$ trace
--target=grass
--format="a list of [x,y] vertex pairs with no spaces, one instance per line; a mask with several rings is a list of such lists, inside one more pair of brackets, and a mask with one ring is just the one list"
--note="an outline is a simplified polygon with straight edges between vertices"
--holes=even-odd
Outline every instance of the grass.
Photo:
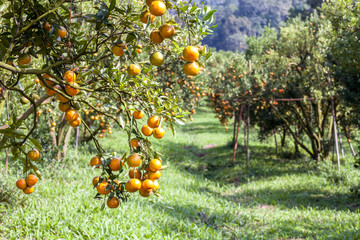
[[[43,170],[44,179],[37,184],[36,192],[30,196],[26,196],[14,189],[14,183],[20,174],[13,163],[8,177],[0,179],[0,239],[360,239],[360,200],[349,193],[349,186],[359,183],[360,173],[347,165],[342,172],[334,174],[333,166],[324,165],[319,169],[306,159],[280,159],[275,155],[271,140],[260,143],[254,133],[250,138],[251,160],[249,170],[245,166],[244,153],[240,144],[236,163],[232,164],[232,152],[228,145],[232,136],[231,130],[226,134],[224,129],[206,108],[202,108],[195,121],[179,129],[175,140],[168,132],[162,141],[155,140],[156,149],[163,153],[167,167],[160,180],[161,198],[152,197],[145,199],[136,194],[128,201],[115,210],[108,209],[100,210],[101,202],[93,199],[95,192],[91,185],[92,178],[98,174],[100,170],[92,170],[88,165],[89,160],[94,153],[92,146],[85,146],[77,151],[72,149],[65,163],[54,162]],[[114,132],[112,137],[102,140],[102,144],[110,151],[122,152],[126,151],[125,133]],[[215,144],[212,149],[202,149],[209,144]],[[4,169],[2,161],[0,169]]]

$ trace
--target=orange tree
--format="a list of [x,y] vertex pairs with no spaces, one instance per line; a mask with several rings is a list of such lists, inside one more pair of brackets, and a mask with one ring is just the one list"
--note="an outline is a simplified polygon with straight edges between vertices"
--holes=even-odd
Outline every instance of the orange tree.
[[[183,118],[182,112],[177,104],[175,95],[167,96],[159,86],[163,85],[153,75],[159,63],[151,62],[150,53],[158,52],[165,56],[164,62],[178,61],[183,65],[185,73],[196,76],[205,59],[204,53],[193,51],[188,52],[185,47],[198,44],[202,37],[210,33],[209,23],[213,20],[213,11],[205,6],[199,7],[186,1],[137,1],[123,2],[114,0],[104,1],[35,1],[24,0],[20,1],[2,1],[0,49],[1,119],[0,135],[1,149],[11,150],[12,160],[19,159],[24,163],[23,171],[25,178],[19,182],[18,187],[26,193],[31,193],[36,182],[32,172],[41,177],[35,162],[41,161],[48,143],[43,140],[44,133],[38,131],[42,126],[56,133],[51,136],[59,149],[64,148],[67,141],[64,133],[67,127],[81,128],[94,143],[98,153],[90,161],[91,166],[102,170],[101,175],[93,180],[98,192],[97,197],[108,196],[108,207],[117,207],[119,200],[127,200],[130,192],[140,191],[141,196],[148,196],[159,187],[157,180],[163,167],[160,155],[151,145],[152,137],[159,139],[165,134],[164,125],[168,125],[172,129],[177,118]],[[107,154],[97,140],[106,132],[111,133],[113,124],[119,126],[127,135],[129,143],[129,152]],[[148,116],[147,124],[140,126],[137,120]],[[99,124],[88,124],[92,121],[99,121]],[[178,59],[182,54],[185,60]],[[130,173],[124,170],[130,167]],[[24,105],[19,104],[19,98]],[[177,116],[170,113],[177,112]]]

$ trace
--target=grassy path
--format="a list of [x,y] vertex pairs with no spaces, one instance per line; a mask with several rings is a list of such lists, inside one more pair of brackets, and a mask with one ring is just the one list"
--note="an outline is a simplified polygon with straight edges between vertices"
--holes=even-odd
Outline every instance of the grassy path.
[[[251,138],[251,165],[249,171],[244,168],[243,153],[239,152],[237,164],[231,165],[231,150],[226,146],[231,139],[231,131],[227,134],[210,112],[205,109],[195,117],[195,121],[178,130],[175,140],[168,132],[164,140],[156,141],[157,149],[164,153],[164,158],[169,168],[163,172],[160,182],[162,197],[145,199],[136,194],[130,200],[114,210],[106,208],[100,212],[101,202],[94,200],[95,191],[91,185],[91,179],[98,174],[98,170],[93,170],[87,165],[93,153],[85,147],[77,152],[73,149],[66,163],[59,164],[53,163],[50,170],[44,170],[44,180],[39,182],[35,194],[28,197],[12,189],[17,175],[13,170],[9,177],[0,179],[0,195],[13,194],[12,206],[0,202],[0,239],[360,239],[360,201],[351,197],[348,192],[349,186],[331,182],[324,176],[318,174],[308,162],[291,160],[283,161],[276,158],[271,144],[257,142],[255,133]],[[122,152],[126,151],[125,135],[117,132],[110,138],[101,141],[111,151]],[[351,171],[352,179],[360,179],[359,174]],[[208,144],[216,144],[212,149],[202,149]],[[5,167],[0,162],[0,170]]]

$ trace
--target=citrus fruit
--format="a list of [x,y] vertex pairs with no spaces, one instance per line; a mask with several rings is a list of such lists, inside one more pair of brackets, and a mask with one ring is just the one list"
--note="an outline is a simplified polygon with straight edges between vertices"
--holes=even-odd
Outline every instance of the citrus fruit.
[[159,31],[162,37],[165,38],[171,38],[175,33],[175,29],[173,25],[169,24],[163,24],[159,29]]
[[134,76],[138,75],[141,71],[141,69],[139,65],[135,64],[131,64],[127,69],[127,71],[130,76]]
[[27,157],[31,160],[37,160],[39,158],[40,154],[38,150],[37,149],[33,149],[29,151],[28,150]]
[[192,62],[196,61],[199,57],[199,52],[197,47],[193,46],[187,46],[183,51],[183,57],[186,61],[191,62]]
[[161,127],[157,128],[156,127],[153,131],[153,136],[158,139],[160,139],[164,136],[165,132],[165,130]]
[[130,169],[128,174],[129,178],[133,178],[140,179],[141,177],[141,173],[138,169],[134,168]]
[[60,111],[65,112],[71,109],[71,106],[69,102],[64,103],[60,102],[59,105],[59,107]]
[[36,175],[32,174],[31,174],[26,178],[26,182],[28,186],[33,186],[37,183],[38,179]]
[[123,164],[123,162],[118,158],[114,158],[110,161],[109,166],[109,168],[113,171],[118,171],[122,168]]
[[164,39],[161,35],[159,30],[153,30],[150,34],[150,40],[155,43],[158,44],[162,43]]
[[107,188],[109,185],[109,183],[105,182],[100,182],[102,183],[98,184],[96,188],[97,188],[97,191],[99,194],[106,195],[110,193],[111,189],[106,190],[108,189]]
[[160,122],[160,117],[156,116],[154,116],[150,117],[147,121],[147,125],[151,128],[157,128],[159,126]]
[[125,189],[129,192],[135,192],[139,190],[141,188],[142,184],[140,180],[135,178],[130,179],[127,183],[126,182]]
[[159,171],[155,171],[157,172],[149,172],[148,177],[150,179],[154,181],[155,180],[159,179],[161,176],[161,172]]
[[152,130],[148,125],[143,125],[142,129],[141,130],[142,133],[146,136],[151,136],[153,132],[153,128]]
[[160,1],[154,1],[150,4],[149,9],[150,13],[154,15],[155,16],[161,16],[166,13],[166,6],[164,2]]
[[24,189],[23,190],[24,193],[26,194],[30,194],[34,192],[34,187],[29,187],[31,186],[27,187]]
[[112,46],[112,51],[114,55],[118,56],[122,56],[124,55],[124,51],[122,47],[118,44],[116,44]]
[[72,109],[68,110],[65,114],[65,119],[69,122],[71,122],[77,120],[79,118],[79,114],[76,110]]
[[135,119],[141,119],[143,117],[144,113],[141,111],[134,111],[133,115]]
[[119,199],[115,197],[110,197],[112,198],[109,198],[107,202],[107,206],[110,208],[116,208],[118,207],[120,203]]
[[159,52],[154,52],[156,53],[151,54],[150,59],[150,63],[156,66],[159,66],[163,64],[164,58],[163,54]]
[[148,11],[145,11],[141,13],[140,17],[140,21],[145,24],[149,23],[148,22],[149,16],[150,18],[150,23],[153,23],[154,22],[156,17],[153,15]]
[[154,172],[155,172],[161,169],[162,163],[159,159],[152,159],[149,164],[149,169]]
[[127,163],[129,167],[136,167],[140,166],[141,162],[141,158],[138,154],[134,153],[130,155],[127,159]]
[[81,125],[81,119],[79,116],[76,120],[69,122],[69,125],[72,127],[77,127]]
[[25,179],[19,179],[18,181],[17,179],[16,185],[18,189],[24,190],[27,186]]
[[[74,82],[70,84],[71,86],[67,85],[65,87],[65,91],[68,95],[73,96],[77,95],[79,93],[79,89],[75,88],[74,88],[75,87],[79,87],[79,85],[75,82]],[[72,86],[73,86],[75,86],[73,87]]]
[[[91,167],[94,167],[96,165],[101,165],[102,163],[99,157],[97,156],[96,156],[92,158],[90,162]],[[100,166],[95,167],[98,168],[100,168]]]
[[186,63],[183,68],[185,74],[192,76],[194,76],[198,74],[200,70],[199,67],[198,63],[194,62],[188,62],[190,63]]
[[26,65],[30,63],[31,61],[31,56],[28,54],[24,54],[20,55],[18,59],[18,63],[21,65]]

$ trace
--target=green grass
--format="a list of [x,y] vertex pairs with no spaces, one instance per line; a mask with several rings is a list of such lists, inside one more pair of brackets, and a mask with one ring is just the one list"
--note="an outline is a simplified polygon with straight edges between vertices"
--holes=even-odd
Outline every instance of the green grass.
[[[260,144],[255,133],[251,137],[251,160],[249,170],[245,165],[244,153],[240,144],[236,163],[232,164],[232,152],[228,145],[233,132],[225,133],[224,129],[207,109],[203,108],[196,116],[195,121],[179,129],[175,139],[168,132],[163,140],[154,140],[157,149],[164,154],[165,163],[168,167],[163,173],[160,181],[161,197],[142,198],[136,193],[128,201],[115,210],[108,209],[100,210],[102,202],[93,199],[95,192],[91,185],[92,178],[98,174],[100,170],[93,170],[88,166],[89,160],[94,153],[92,146],[85,146],[77,151],[71,150],[65,163],[52,163],[50,167],[43,169],[44,179],[37,184],[35,193],[30,196],[26,196],[13,189],[15,181],[20,175],[13,163],[8,177],[0,179],[0,239],[360,239],[360,200],[352,195],[349,191],[350,186],[359,182],[360,174],[348,166],[339,174],[327,165],[318,170],[310,160],[282,159],[275,156],[271,139]],[[125,133],[114,132],[111,138],[103,139],[102,143],[109,151],[126,152]],[[209,144],[217,144],[213,149],[202,149]],[[0,162],[0,169],[4,169],[3,162]],[[0,170],[1,177],[4,170]]]

